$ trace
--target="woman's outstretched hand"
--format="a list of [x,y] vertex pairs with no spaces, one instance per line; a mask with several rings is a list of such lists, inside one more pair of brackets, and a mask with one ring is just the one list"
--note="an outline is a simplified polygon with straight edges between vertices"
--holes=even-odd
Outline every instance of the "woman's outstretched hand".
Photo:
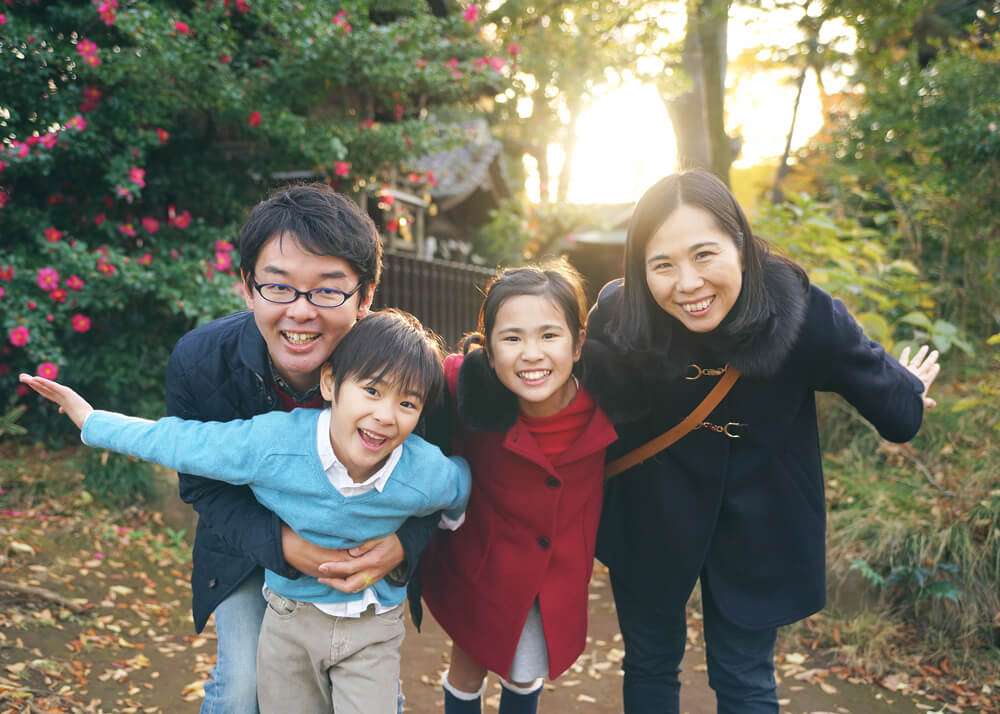
[[20,382],[26,385],[45,398],[59,405],[59,412],[67,415],[78,428],[82,429],[85,420],[93,411],[92,406],[77,393],[68,387],[47,379],[22,373],[19,377]]
[[900,363],[918,378],[924,384],[923,399],[925,409],[930,409],[936,406],[936,401],[928,396],[928,392],[940,370],[940,365],[938,361],[939,354],[937,350],[929,351],[928,345],[922,345],[911,360],[909,347],[905,347],[900,356]]

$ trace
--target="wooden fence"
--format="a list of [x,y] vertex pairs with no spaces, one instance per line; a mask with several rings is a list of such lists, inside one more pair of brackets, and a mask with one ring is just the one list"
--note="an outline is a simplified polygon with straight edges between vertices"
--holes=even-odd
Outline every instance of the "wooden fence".
[[449,348],[453,348],[463,334],[475,328],[478,312],[482,299],[482,290],[493,271],[465,264],[424,260],[405,254],[387,251],[384,256],[382,279],[375,298],[375,307],[396,307],[412,313],[427,326],[442,336]]

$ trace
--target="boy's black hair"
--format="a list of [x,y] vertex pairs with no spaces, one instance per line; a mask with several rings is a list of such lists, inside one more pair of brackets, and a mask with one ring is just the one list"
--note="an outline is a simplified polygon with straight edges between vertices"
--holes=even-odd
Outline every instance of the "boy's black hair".
[[277,190],[268,198],[255,206],[239,234],[240,267],[246,284],[250,288],[260,251],[269,240],[289,236],[297,240],[304,251],[321,256],[331,256],[344,259],[357,273],[362,288],[359,292],[359,299],[364,300],[373,292],[379,282],[382,264],[382,244],[373,221],[354,201],[321,182],[295,185]]
[[398,309],[384,309],[370,314],[356,323],[341,340],[329,359],[334,378],[334,392],[339,392],[340,385],[347,379],[381,381],[396,385],[405,393],[420,395],[425,409],[437,402],[442,392],[444,383],[443,366],[443,348],[441,338],[422,325],[413,315]]

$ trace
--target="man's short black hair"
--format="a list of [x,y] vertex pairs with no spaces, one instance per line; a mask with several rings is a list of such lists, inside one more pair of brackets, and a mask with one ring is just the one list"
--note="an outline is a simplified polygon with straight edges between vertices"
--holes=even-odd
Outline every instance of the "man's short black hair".
[[421,396],[425,408],[436,403],[443,389],[443,350],[441,338],[422,325],[412,314],[396,309],[385,309],[372,313],[355,324],[341,340],[329,359],[334,378],[334,392],[338,392],[341,384],[346,380],[382,382],[398,386],[402,392]]
[[382,244],[372,219],[353,200],[322,183],[310,183],[290,186],[277,190],[267,199],[257,204],[242,228],[239,235],[240,267],[248,287],[250,287],[259,253],[269,240],[286,236],[295,238],[305,251],[316,255],[342,258],[356,271],[361,285],[360,299],[364,300],[374,291],[380,279],[382,260]]

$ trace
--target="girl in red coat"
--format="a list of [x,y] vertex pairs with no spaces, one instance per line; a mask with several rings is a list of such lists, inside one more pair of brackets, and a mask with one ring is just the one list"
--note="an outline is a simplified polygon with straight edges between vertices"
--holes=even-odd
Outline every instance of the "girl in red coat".
[[596,532],[602,504],[605,448],[617,438],[609,420],[573,375],[585,338],[586,303],[579,275],[564,262],[553,266],[510,269],[499,274],[489,285],[478,318],[484,348],[446,358],[445,371],[451,395],[456,398],[459,421],[455,450],[469,460],[474,482],[463,526],[456,531],[438,533],[421,560],[423,596],[433,615],[453,640],[450,668],[444,679],[445,714],[479,713],[487,670],[502,676],[501,714],[535,712],[544,677],[557,678],[584,650],[587,625],[587,590],[593,564]]

